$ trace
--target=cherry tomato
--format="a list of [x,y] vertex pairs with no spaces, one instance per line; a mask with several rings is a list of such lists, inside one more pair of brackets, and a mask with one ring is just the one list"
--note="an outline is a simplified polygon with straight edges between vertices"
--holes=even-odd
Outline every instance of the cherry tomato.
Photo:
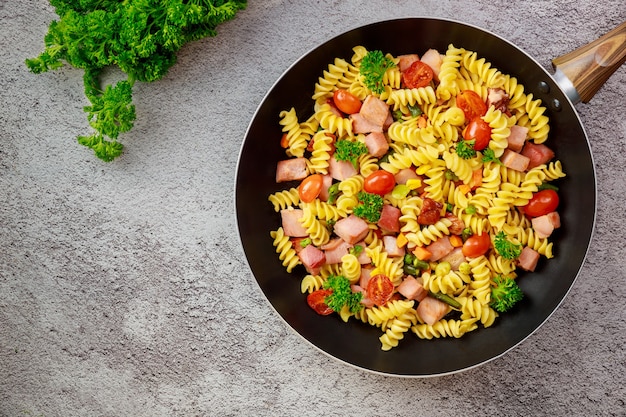
[[321,315],[328,315],[334,312],[326,303],[324,299],[332,293],[332,290],[328,289],[320,289],[315,291],[314,291],[307,296],[307,302],[310,307],[317,313]]
[[434,73],[431,67],[427,64],[421,61],[415,61],[411,66],[402,73],[402,80],[407,88],[417,88],[424,87],[430,84],[433,78]]
[[491,138],[491,134],[492,130],[488,123],[484,121],[481,117],[476,117],[471,120],[467,126],[463,131],[463,138],[468,141],[471,140],[475,140],[474,146],[474,150],[479,151],[485,149],[488,145]]
[[556,191],[550,189],[546,189],[535,193],[529,202],[524,208],[524,213],[531,217],[538,217],[555,211],[559,203],[559,197]]
[[485,254],[489,250],[491,243],[491,241],[488,233],[484,233],[481,235],[475,234],[468,238],[464,243],[462,248],[462,252],[464,256],[469,257],[477,257]]
[[464,113],[466,120],[471,120],[477,117],[483,116],[487,111],[487,105],[477,93],[471,90],[464,90],[457,95],[456,100],[456,104]]
[[334,92],[333,96],[333,100],[336,107],[344,113],[349,114],[359,113],[362,104],[360,100],[355,96],[346,90],[339,89]]
[[365,178],[363,187],[366,192],[380,195],[382,196],[386,194],[391,192],[395,187],[396,183],[394,175],[387,171],[383,170],[377,170],[372,173]]
[[393,295],[394,290],[394,286],[390,279],[386,275],[379,274],[369,279],[366,291],[368,300],[369,298],[376,306],[381,306],[385,304],[390,300]]
[[314,174],[307,177],[303,180],[298,188],[298,193],[301,201],[307,203],[311,202],[317,198],[320,193],[322,189],[323,183],[323,176],[320,174]]

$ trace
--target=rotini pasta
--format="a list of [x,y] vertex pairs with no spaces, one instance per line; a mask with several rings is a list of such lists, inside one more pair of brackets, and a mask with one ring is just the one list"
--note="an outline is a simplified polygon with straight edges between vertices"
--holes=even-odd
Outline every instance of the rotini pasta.
[[[268,196],[268,202],[276,213],[281,212],[282,225],[269,233],[279,260],[287,271],[305,270],[299,286],[312,308],[320,314],[336,313],[342,321],[378,328],[382,351],[395,348],[409,332],[421,339],[458,338],[471,331],[496,325],[502,310],[494,291],[502,279],[519,280],[521,270],[533,271],[540,257],[547,259],[556,256],[549,232],[539,231],[535,217],[547,216],[555,229],[561,224],[557,213],[530,214],[529,209],[539,192],[567,175],[560,161],[547,153],[531,160],[519,149],[547,142],[550,129],[545,107],[514,77],[501,71],[476,53],[450,44],[444,53],[435,74],[421,85],[410,77],[411,71],[429,60],[405,62],[414,55],[394,56],[357,45],[348,59],[339,57],[322,70],[311,95],[313,112],[301,123],[293,107],[277,114],[287,163],[296,159],[305,172]],[[375,85],[363,70],[372,54],[387,63]],[[527,158],[526,168],[508,160],[512,155]],[[338,96],[347,97],[356,109],[348,112]],[[295,184],[304,176],[312,181],[306,190]],[[528,264],[523,255],[531,254],[535,264]],[[482,131],[469,128],[480,123]]]

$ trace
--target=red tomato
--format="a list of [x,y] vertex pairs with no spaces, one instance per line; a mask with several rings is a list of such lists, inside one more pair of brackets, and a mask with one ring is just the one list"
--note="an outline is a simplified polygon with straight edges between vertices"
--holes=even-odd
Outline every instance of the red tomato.
[[311,202],[317,198],[321,191],[323,186],[323,176],[320,174],[314,174],[307,177],[303,180],[298,188],[298,193],[301,201],[307,203]]
[[477,151],[481,151],[487,147],[491,138],[491,134],[492,130],[488,123],[484,121],[481,117],[476,117],[471,120],[467,126],[463,131],[463,138],[468,141],[471,140],[475,140],[474,149]]
[[344,113],[349,114],[359,113],[362,104],[360,100],[355,96],[346,90],[339,89],[334,92],[333,96],[333,100],[336,107]]
[[462,250],[463,255],[467,257],[477,257],[485,254],[489,250],[491,243],[491,241],[488,233],[484,233],[481,235],[474,234],[466,240],[463,245]]
[[380,195],[382,196],[392,191],[395,187],[396,183],[394,175],[387,171],[381,170],[377,170],[372,173],[367,177],[365,178],[363,187],[366,192]]
[[375,305],[380,306],[384,305],[390,300],[393,295],[394,290],[394,286],[390,279],[387,276],[380,274],[371,277],[368,282],[366,291],[367,295],[367,298],[371,300]]
[[321,315],[328,315],[334,312],[326,303],[324,299],[332,293],[332,290],[328,289],[321,289],[315,291],[311,293],[307,296],[307,302],[310,307],[317,313]]
[[559,197],[556,191],[550,189],[546,189],[535,193],[529,202],[524,208],[524,213],[531,217],[538,217],[555,211],[559,203]]
[[456,100],[456,104],[464,113],[466,120],[471,120],[477,117],[483,116],[487,111],[487,105],[477,93],[471,90],[464,90],[457,95]]
[[402,73],[402,80],[407,88],[417,88],[424,87],[430,84],[433,78],[434,73],[431,67],[427,64],[421,61],[415,61],[409,68]]

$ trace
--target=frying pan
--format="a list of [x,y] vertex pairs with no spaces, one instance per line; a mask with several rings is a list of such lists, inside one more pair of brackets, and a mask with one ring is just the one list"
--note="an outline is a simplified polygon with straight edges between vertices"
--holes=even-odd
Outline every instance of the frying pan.
[[[235,207],[240,240],[248,263],[262,292],[282,319],[308,342],[323,352],[346,364],[379,374],[410,377],[422,377],[449,374],[479,366],[508,352],[538,329],[560,305],[575,281],[584,261],[594,228],[596,205],[596,183],[593,160],[586,134],[572,103],[588,101],[611,73],[623,63],[626,55],[624,44],[626,24],[612,31],[594,44],[554,60],[557,70],[554,78],[528,55],[504,39],[477,27],[451,20],[428,18],[406,18],[379,22],[353,29],[330,40],[306,54],[285,71],[260,104],[248,128],[239,156],[235,186]],[[273,247],[269,232],[280,227],[280,218],[268,201],[268,195],[291,185],[275,183],[276,162],[286,157],[278,142],[282,134],[278,116],[279,112],[293,107],[301,118],[313,114],[313,86],[335,56],[350,61],[353,46],[362,45],[369,50],[379,50],[393,54],[422,53],[431,47],[444,52],[450,44],[476,52],[501,71],[515,76],[525,87],[525,91],[542,100],[552,124],[547,144],[556,152],[568,176],[559,181],[561,204],[559,209],[563,226],[553,234],[555,257],[549,260],[542,259],[534,273],[520,273],[518,282],[526,297],[512,311],[501,315],[492,327],[471,332],[459,339],[449,338],[421,340],[413,335],[407,335],[398,346],[386,352],[380,351],[380,329],[353,321],[345,324],[337,315],[319,316],[308,306],[299,286],[306,271],[299,266],[290,274],[285,271]]]

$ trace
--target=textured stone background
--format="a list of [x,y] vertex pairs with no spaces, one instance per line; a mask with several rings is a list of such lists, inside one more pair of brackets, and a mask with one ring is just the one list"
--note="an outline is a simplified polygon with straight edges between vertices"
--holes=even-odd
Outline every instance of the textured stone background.
[[535,415],[626,415],[626,317],[624,303],[626,296],[626,213],[624,209],[626,130],[624,98],[626,75],[623,66],[589,104],[576,105],[588,134],[597,167],[598,195],[597,225],[588,258],[572,291],[548,322],[510,353],[476,369],[450,376],[425,379],[402,379],[371,374],[342,365],[317,351],[286,327],[262,296],[244,260],[236,234],[232,191],[239,148],[248,123],[267,90],[292,62],[318,44],[350,28],[382,19],[410,16],[448,17],[484,27],[514,42],[549,69],[551,59],[596,38],[626,19],[626,7],[622,0],[513,2],[499,0],[463,1],[253,1],[236,19],[221,26],[217,37],[186,45],[168,76],[157,84],[136,84],[134,98],[139,116],[134,129],[123,137],[127,152],[113,164],[102,163],[72,138],[87,131],[83,111],[82,71],[68,68],[38,76],[28,73],[22,61],[41,52],[47,25],[56,16],[46,0],[4,1],[0,1],[0,404],[0,416],[226,416]]

